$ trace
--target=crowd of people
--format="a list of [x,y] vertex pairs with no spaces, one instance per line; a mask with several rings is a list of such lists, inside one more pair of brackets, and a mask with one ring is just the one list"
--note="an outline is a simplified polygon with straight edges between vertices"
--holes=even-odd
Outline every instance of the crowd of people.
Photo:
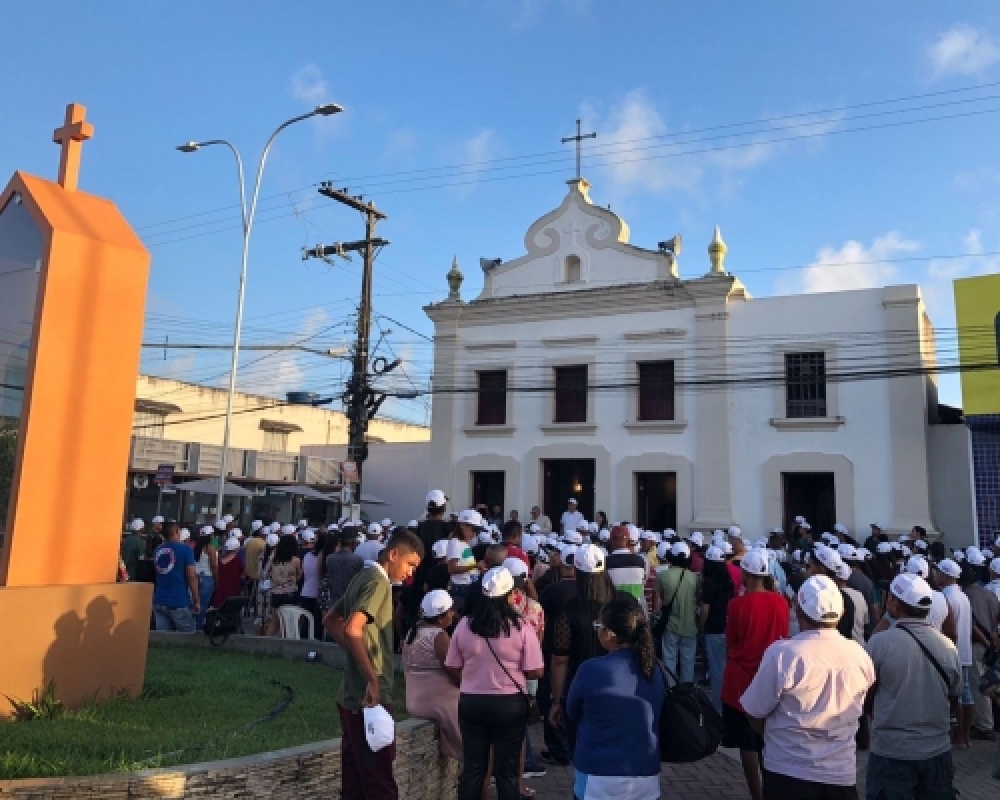
[[[920,528],[892,539],[875,524],[862,544],[841,524],[819,535],[804,518],[753,540],[738,527],[708,532],[647,531],[626,522],[586,521],[572,499],[556,526],[535,507],[526,521],[471,509],[448,515],[446,496],[436,489],[426,496],[425,515],[405,525],[342,522],[323,527],[254,525],[248,539],[225,517],[193,538],[174,523],[153,519],[153,532],[163,540],[151,547],[138,520],[122,545],[123,571],[132,577],[147,554],[155,572],[155,627],[192,631],[207,608],[241,592],[253,597],[253,613],[262,633],[275,633],[273,610],[294,603],[315,616],[317,636],[331,638],[345,650],[347,662],[337,701],[342,728],[342,796],[347,800],[395,798],[394,745],[372,752],[365,737],[363,709],[391,705],[395,654],[401,653],[408,714],[438,723],[442,754],[461,761],[459,800],[479,800],[492,782],[499,800],[531,797],[530,779],[554,765],[573,765],[578,800],[660,797],[659,719],[665,698],[675,683],[704,685],[724,724],[723,745],[738,750],[751,799],[857,798],[857,750],[868,750],[866,797],[873,799],[954,797],[953,748],[968,748],[972,739],[994,740],[1000,677],[996,664],[1000,618],[1000,552],[974,547],[949,552]],[[539,720],[544,748],[534,753],[527,730]]]

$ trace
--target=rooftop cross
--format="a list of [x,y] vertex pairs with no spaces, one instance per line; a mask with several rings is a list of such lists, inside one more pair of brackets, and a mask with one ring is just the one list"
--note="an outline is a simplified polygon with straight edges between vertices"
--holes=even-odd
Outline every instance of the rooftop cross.
[[581,134],[581,121],[579,118],[576,122],[576,136],[561,138],[562,143],[576,142],[576,178],[581,179],[581,167],[582,143],[584,139],[597,139],[596,132],[585,134]]
[[55,130],[53,134],[53,141],[61,145],[61,152],[58,182],[67,191],[76,191],[82,154],[82,143],[93,136],[94,126],[85,120],[86,109],[83,105],[72,103],[67,106],[65,121],[62,127]]

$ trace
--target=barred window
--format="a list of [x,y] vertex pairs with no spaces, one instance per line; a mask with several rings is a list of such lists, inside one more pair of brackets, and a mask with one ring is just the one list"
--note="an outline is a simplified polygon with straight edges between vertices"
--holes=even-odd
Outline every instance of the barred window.
[[133,415],[133,433],[138,436],[161,439],[164,438],[164,429],[165,415],[158,413],[147,411],[135,411]]
[[827,413],[827,402],[825,360],[825,352],[785,353],[786,418],[806,418],[825,417]]
[[507,370],[497,370],[493,371],[477,371],[477,425],[502,425],[506,423]]

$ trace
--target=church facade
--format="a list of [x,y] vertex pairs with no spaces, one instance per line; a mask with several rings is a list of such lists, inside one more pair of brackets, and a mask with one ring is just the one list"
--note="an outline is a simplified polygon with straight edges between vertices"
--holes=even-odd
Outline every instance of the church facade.
[[708,248],[705,275],[692,280],[678,278],[679,237],[650,250],[629,244],[629,226],[615,214],[590,202],[588,182],[574,179],[561,205],[532,224],[524,238],[526,254],[512,261],[483,261],[484,289],[476,300],[461,301],[458,265],[452,267],[450,298],[425,309],[435,326],[430,484],[443,488],[456,508],[482,503],[525,514],[535,504],[556,521],[571,496],[590,520],[597,511],[653,529],[708,530],[738,524],[753,534],[783,526],[800,514],[824,531],[840,521],[864,537],[871,522],[898,534],[917,524],[959,542],[974,537],[968,435],[964,426],[941,424],[935,389],[933,331],[917,286],[905,285],[823,294],[754,298],[725,266],[727,248],[718,230]]

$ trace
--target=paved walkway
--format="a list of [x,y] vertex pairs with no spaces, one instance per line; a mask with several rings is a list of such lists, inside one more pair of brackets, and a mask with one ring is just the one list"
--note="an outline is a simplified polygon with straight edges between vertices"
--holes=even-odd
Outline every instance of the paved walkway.
[[[720,752],[695,764],[681,765],[664,765],[661,774],[662,800],[745,800],[749,797],[736,751]],[[998,745],[994,743],[974,742],[971,749],[954,751],[956,774],[956,787],[959,791],[959,800],[998,800],[1000,796],[1000,781],[992,779],[991,775]],[[573,768],[549,767],[546,777],[526,781],[526,785],[536,790],[536,800],[572,800]],[[864,798],[864,785],[867,754],[859,753],[859,797]],[[537,752],[543,747],[537,733],[532,739]]]

